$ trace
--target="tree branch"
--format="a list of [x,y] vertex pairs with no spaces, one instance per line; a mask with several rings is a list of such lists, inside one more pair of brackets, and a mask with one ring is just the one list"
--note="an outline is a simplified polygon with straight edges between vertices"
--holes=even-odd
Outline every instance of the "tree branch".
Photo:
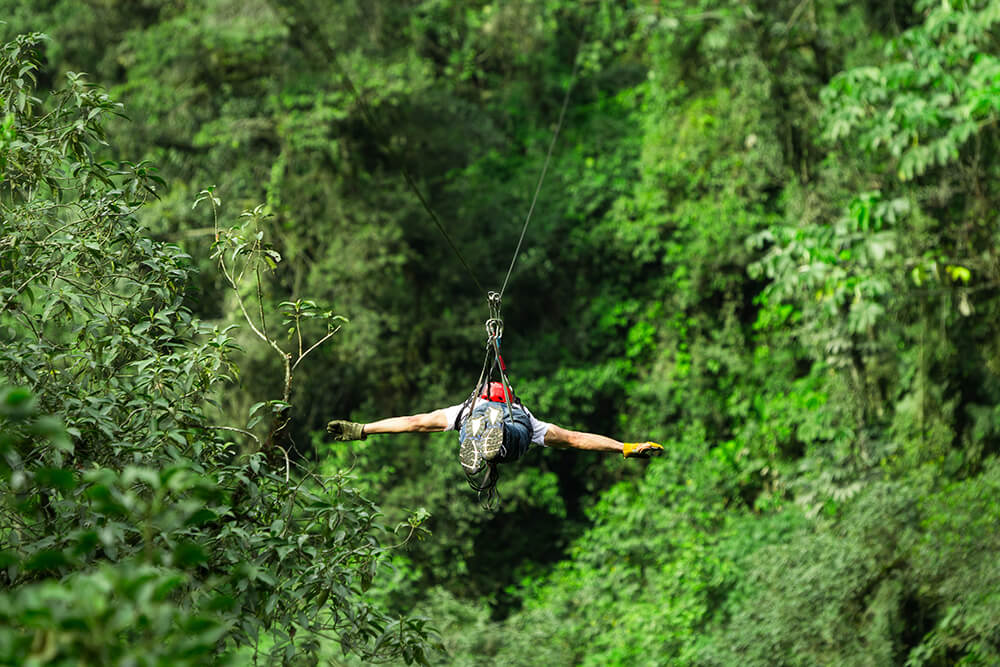
[[261,445],[259,438],[254,434],[247,430],[235,427],[225,426],[207,426],[206,428],[213,430],[219,430],[235,432],[251,437],[257,444],[259,448]]
[[338,332],[343,327],[340,324],[337,328],[329,332],[322,338],[310,347],[303,353],[302,352],[291,369],[293,371],[306,356],[320,345]]

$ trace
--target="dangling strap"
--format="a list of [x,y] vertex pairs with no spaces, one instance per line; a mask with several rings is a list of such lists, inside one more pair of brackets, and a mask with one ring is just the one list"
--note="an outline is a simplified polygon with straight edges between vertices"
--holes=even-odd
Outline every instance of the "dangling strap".
[[479,378],[475,387],[472,392],[462,405],[456,417],[453,427],[456,431],[460,430],[461,425],[466,413],[471,411],[476,399],[482,392],[482,388],[488,381],[488,377],[486,373],[490,358],[489,350],[487,351]]
[[471,488],[476,491],[481,504],[482,509],[489,511],[494,511],[499,508],[501,501],[501,497],[497,485],[499,478],[499,467],[498,463],[494,461],[487,464],[485,471],[481,479],[476,479],[475,476],[467,474],[467,481]]
[[507,407],[507,415],[509,423],[513,426],[513,420],[511,404],[512,402],[512,393],[509,387],[509,382],[506,373],[506,368],[500,355],[498,339],[493,339],[493,346],[500,370],[499,371],[504,390],[505,403]]

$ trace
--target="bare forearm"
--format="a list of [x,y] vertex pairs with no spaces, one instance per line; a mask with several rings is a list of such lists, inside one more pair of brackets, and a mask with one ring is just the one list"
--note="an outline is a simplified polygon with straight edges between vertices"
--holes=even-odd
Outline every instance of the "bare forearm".
[[551,446],[562,448],[571,448],[590,451],[623,452],[623,443],[612,438],[597,434],[586,432],[569,430],[552,424],[545,436],[545,444]]
[[595,451],[605,451],[622,453],[623,443],[614,439],[602,435],[585,432],[570,431],[570,446],[577,449]]
[[363,431],[364,435],[399,433],[416,432],[432,432],[444,430],[444,425],[436,418],[436,412],[416,415],[387,418],[363,425]]

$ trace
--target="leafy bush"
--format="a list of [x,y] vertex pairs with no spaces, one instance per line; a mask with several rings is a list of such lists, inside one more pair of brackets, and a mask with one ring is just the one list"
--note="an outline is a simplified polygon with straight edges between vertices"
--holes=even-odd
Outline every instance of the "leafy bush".
[[[0,329],[4,342],[0,354],[0,499],[2,579],[0,647],[5,661],[68,663],[202,664],[266,646],[271,660],[314,660],[321,637],[335,639],[344,651],[370,659],[388,657],[423,662],[428,632],[419,619],[389,617],[364,600],[384,550],[378,508],[347,486],[344,477],[319,478],[306,468],[292,474],[290,457],[277,438],[288,418],[291,363],[287,363],[283,399],[261,402],[273,415],[265,436],[255,436],[253,419],[244,427],[216,426],[210,415],[225,383],[237,376],[232,333],[196,319],[187,304],[194,269],[178,247],[149,238],[135,217],[162,184],[150,164],[107,162],[103,122],[122,108],[78,73],[48,100],[39,100],[32,86],[39,68],[33,53],[44,37],[32,34],[19,37],[0,50],[0,106],[4,115],[0,193]],[[286,304],[293,331],[317,314],[309,301]],[[254,244],[231,252],[247,261],[275,260]],[[238,242],[239,232],[223,232],[222,252]]]

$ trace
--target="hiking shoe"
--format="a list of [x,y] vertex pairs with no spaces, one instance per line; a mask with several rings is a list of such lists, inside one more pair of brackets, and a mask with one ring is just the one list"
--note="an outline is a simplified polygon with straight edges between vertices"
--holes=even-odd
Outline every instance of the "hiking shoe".
[[479,416],[467,418],[461,429],[460,438],[459,460],[468,475],[474,475],[480,472],[487,465],[481,453],[482,447],[481,442],[483,435],[485,418]]
[[484,421],[483,428],[483,434],[480,442],[481,446],[481,455],[486,462],[493,461],[501,453],[504,437],[504,417],[502,408],[491,405],[485,412],[482,417]]

